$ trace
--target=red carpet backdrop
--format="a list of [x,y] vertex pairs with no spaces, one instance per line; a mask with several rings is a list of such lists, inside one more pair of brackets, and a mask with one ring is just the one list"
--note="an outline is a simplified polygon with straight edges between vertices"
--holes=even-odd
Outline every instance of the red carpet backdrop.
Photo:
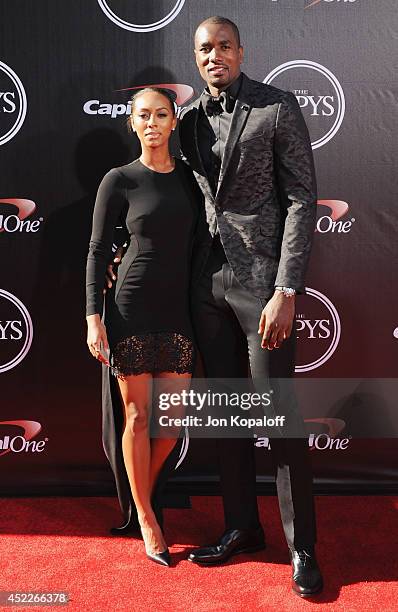
[[[0,0],[0,238],[1,260],[0,289],[0,484],[4,493],[78,493],[106,495],[113,490],[112,478],[101,447],[100,371],[85,345],[84,272],[97,184],[108,169],[128,162],[138,156],[138,141],[125,129],[132,90],[147,85],[162,85],[177,92],[178,113],[204,88],[193,60],[193,34],[198,23],[214,13],[227,16],[238,24],[245,50],[244,71],[253,78],[294,92],[302,109],[313,144],[319,189],[318,218],[313,253],[307,280],[308,294],[298,299],[297,320],[298,349],[297,367],[302,411],[307,422],[318,491],[393,491],[398,475],[396,391],[398,316],[396,300],[397,258],[397,181],[393,163],[397,158],[396,116],[397,104],[393,57],[397,14],[394,1],[344,0],[145,0],[12,1]],[[210,492],[217,473],[213,441],[186,439],[175,481],[190,490]],[[266,439],[257,440],[258,478],[267,487],[270,471]],[[177,135],[172,146],[178,153]]]

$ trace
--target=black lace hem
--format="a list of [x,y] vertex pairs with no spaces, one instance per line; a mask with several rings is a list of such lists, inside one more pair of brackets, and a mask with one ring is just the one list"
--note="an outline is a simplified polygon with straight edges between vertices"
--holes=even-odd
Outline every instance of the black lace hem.
[[193,368],[194,352],[193,342],[184,335],[174,332],[149,332],[128,337],[118,342],[112,352],[111,359],[111,371],[116,376],[123,377],[145,373],[171,372],[180,374],[187,373],[192,373]]

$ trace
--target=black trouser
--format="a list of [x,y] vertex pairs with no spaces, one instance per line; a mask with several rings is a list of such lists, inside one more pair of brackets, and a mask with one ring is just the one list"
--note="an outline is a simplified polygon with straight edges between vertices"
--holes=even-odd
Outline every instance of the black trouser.
[[[193,298],[193,317],[199,349],[202,357],[206,378],[245,378],[248,373],[248,358],[253,381],[283,378],[291,378],[294,372],[295,333],[283,343],[281,348],[270,351],[261,348],[258,326],[261,312],[267,302],[251,295],[236,279],[227,260],[218,236],[214,241],[204,271],[194,289]],[[306,437],[289,438],[277,437],[270,441],[282,521],[288,545],[297,548],[311,547],[315,542],[316,536],[315,518],[312,490],[312,478],[309,460],[308,441]],[[217,440],[219,455],[221,487],[223,497],[226,528],[253,529],[259,527],[259,521],[256,494],[256,479],[254,443],[250,438],[227,438]],[[302,419],[288,401],[296,432]],[[283,414],[286,407],[276,405],[275,411]]]

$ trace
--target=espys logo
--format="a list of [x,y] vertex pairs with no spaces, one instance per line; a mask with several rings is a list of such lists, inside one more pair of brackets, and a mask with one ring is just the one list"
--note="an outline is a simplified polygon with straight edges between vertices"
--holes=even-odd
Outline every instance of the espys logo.
[[[178,0],[171,3],[172,7],[170,11],[165,15],[163,17],[159,15],[160,19],[152,23],[142,24],[138,24],[133,21],[134,17],[136,18],[137,11],[139,7],[139,3],[135,2],[125,3],[124,12],[125,13],[123,17],[115,13],[114,10],[108,5],[116,3],[109,0],[98,0],[98,3],[101,9],[108,18],[116,25],[126,30],[137,32],[148,32],[160,29],[164,27],[174,20],[180,12],[185,4],[185,0]],[[148,2],[143,3],[147,12],[148,9]],[[152,0],[153,9],[158,3]],[[121,10],[118,5],[118,11],[120,14]],[[164,3],[162,1],[161,6],[163,7]],[[126,8],[129,3],[130,7]]]
[[25,357],[30,349],[33,337],[33,324],[29,312],[23,303],[14,295],[0,288],[0,338],[1,354],[0,373],[5,372],[17,366]]
[[[6,198],[8,199],[0,199],[0,232],[13,233],[35,233],[38,231],[43,220],[43,216],[36,220],[28,219],[36,210],[36,204],[31,200],[25,199]],[[17,214],[14,213],[15,209],[17,209]]]
[[343,5],[351,4],[356,2],[356,0],[312,0],[310,3],[305,6],[305,9],[311,8],[316,5],[325,3],[332,4],[330,3]]
[[[336,436],[345,428],[346,424],[344,420],[336,418],[314,418],[312,419],[305,419],[304,423],[318,424],[327,428],[327,432],[315,433],[310,433],[308,441],[309,445],[311,451],[316,450],[347,450],[351,437],[345,438],[340,438]],[[258,437],[255,443],[255,447],[270,449],[270,440],[266,437]]]
[[20,129],[25,119],[27,110],[27,100],[25,91],[21,81],[14,71],[4,63],[0,61],[0,145],[5,144],[15,136]]
[[[0,457],[11,452],[16,453],[38,453],[43,452],[45,446],[48,438],[39,441],[33,440],[42,429],[40,422],[25,420],[17,420],[15,421],[6,421],[0,422]],[[7,434],[3,433],[5,427]]]
[[311,137],[312,148],[316,149],[322,147],[334,137],[340,128],[345,114],[345,98],[343,90],[337,78],[330,70],[318,63],[307,60],[294,60],[279,65],[267,75],[263,82],[267,84],[271,84],[294,93],[304,115]]
[[[127,103],[105,103],[101,102],[97,99],[92,99],[84,103],[83,110],[86,114],[93,115],[107,115],[113,118],[123,115],[131,115],[131,106]],[[176,104],[177,106],[176,113],[179,118],[183,105],[193,97],[194,91],[192,87],[184,84],[164,83],[159,84],[149,84],[116,90],[117,93],[138,90],[148,87],[157,87],[170,90],[176,94]]]
[[321,216],[319,216],[316,225],[316,231],[322,234],[331,233],[345,234],[351,231],[353,223],[355,223],[355,218],[353,217],[349,220],[341,220],[347,213],[349,209],[348,203],[340,200],[318,200],[317,203],[319,212],[321,210]]
[[297,337],[299,340],[297,347],[297,364],[294,370],[298,373],[306,372],[318,368],[331,358],[339,343],[341,332],[341,323],[337,310],[330,300],[320,292],[314,289],[306,288],[306,295],[298,297],[298,308],[296,316],[296,325]]

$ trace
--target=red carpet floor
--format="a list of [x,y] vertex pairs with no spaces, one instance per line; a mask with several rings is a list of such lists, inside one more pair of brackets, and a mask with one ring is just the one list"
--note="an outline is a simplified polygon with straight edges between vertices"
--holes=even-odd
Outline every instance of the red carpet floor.
[[71,601],[66,607],[26,607],[0,608],[14,610],[35,610],[164,612],[185,611],[210,612],[254,610],[275,611],[316,610],[373,612],[377,610],[398,612],[398,497],[318,497],[317,501],[319,541],[318,556],[326,581],[325,593],[311,600],[302,600],[290,592],[290,567],[275,498],[260,498],[261,516],[267,539],[267,550],[251,555],[237,555],[226,567],[200,568],[187,561],[186,557],[193,546],[212,541],[222,530],[221,500],[216,497],[192,499],[193,510],[165,510],[166,533],[173,559],[173,568],[164,568],[146,560],[142,540],[127,538],[114,538],[107,535],[108,526],[120,523],[117,502],[112,498],[64,498],[0,499],[1,529],[0,590],[15,591],[42,591],[63,590],[69,592]]

